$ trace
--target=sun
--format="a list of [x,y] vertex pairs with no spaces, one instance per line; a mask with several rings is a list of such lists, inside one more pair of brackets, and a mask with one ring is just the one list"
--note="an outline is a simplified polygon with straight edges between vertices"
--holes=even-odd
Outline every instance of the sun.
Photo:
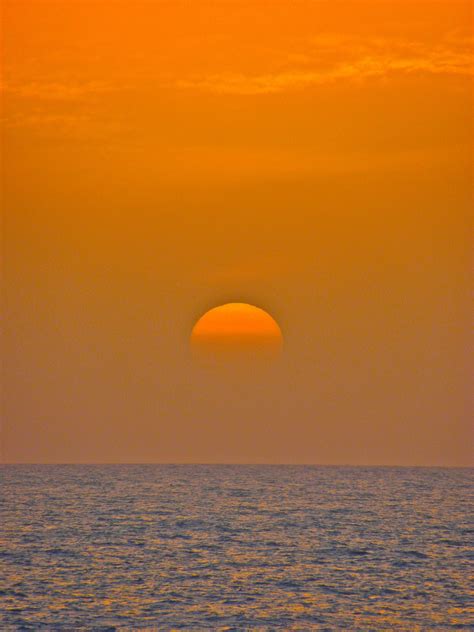
[[228,303],[214,308],[208,311],[197,321],[192,330],[190,340],[192,350],[213,353],[244,352],[274,354],[280,351],[283,341],[283,337],[280,327],[272,316],[261,308],[245,303]]

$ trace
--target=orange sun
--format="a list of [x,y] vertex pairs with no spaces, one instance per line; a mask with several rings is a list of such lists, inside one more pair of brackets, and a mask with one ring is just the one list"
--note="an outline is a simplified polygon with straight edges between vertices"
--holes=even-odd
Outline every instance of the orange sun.
[[205,313],[196,323],[191,334],[191,345],[193,349],[201,351],[212,352],[245,351],[274,353],[280,350],[283,340],[281,329],[273,318],[264,310],[255,306],[244,303],[229,303],[214,308]]

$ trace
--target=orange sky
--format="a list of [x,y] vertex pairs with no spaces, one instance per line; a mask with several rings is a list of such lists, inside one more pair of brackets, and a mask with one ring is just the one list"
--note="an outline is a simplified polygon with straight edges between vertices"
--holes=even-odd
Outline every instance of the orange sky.
[[[472,346],[468,333],[472,204],[472,15],[470,2],[391,2],[231,1],[7,1],[3,3],[4,292],[4,371],[3,458],[8,461],[67,461],[260,462],[463,465],[469,463],[471,448],[468,371]],[[270,368],[252,367],[216,375],[193,363],[187,342],[194,323],[207,309],[226,302],[246,302],[267,309],[285,332],[284,351]]]

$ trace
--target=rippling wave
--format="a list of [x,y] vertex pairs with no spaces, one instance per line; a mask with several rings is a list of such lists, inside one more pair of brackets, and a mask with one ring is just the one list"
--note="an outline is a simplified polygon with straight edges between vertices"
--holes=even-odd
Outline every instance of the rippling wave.
[[0,541],[0,629],[126,629],[243,630],[419,630],[474,629],[474,622],[468,572],[473,558],[473,470],[431,468],[352,468],[296,466],[190,466],[180,465],[52,466],[1,466],[2,485]]

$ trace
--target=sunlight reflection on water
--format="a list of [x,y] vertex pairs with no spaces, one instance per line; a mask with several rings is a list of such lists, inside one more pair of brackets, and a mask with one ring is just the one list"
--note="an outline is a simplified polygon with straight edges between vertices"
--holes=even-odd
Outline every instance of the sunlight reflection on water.
[[192,466],[154,465],[66,466],[2,466],[0,617],[1,628],[171,629],[397,630],[472,629],[474,621],[469,605],[468,573],[474,530],[468,518],[472,510],[472,469],[352,468],[289,466]]

